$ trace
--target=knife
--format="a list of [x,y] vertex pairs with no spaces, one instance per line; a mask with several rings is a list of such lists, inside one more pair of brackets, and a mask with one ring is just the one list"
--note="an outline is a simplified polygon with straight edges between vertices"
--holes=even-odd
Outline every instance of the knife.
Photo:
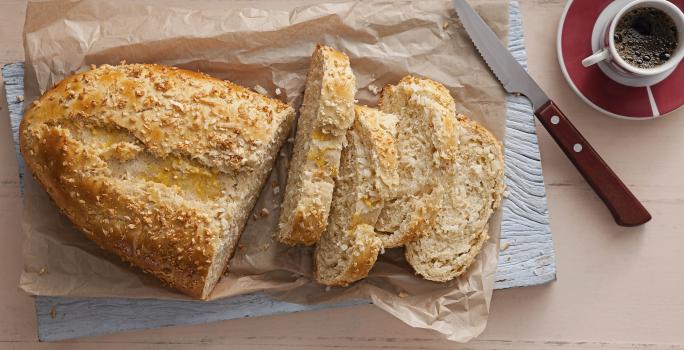
[[499,41],[496,35],[465,0],[452,0],[459,18],[478,51],[508,93],[525,95],[531,102],[536,116],[558,145],[609,209],[618,225],[625,226],[639,226],[651,220],[651,215],[573,125],[555,103],[549,98],[503,45]]

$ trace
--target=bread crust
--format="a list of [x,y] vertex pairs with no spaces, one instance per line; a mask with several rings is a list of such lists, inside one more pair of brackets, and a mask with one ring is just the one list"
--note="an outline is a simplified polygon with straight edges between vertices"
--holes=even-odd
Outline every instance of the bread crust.
[[170,286],[196,298],[206,299],[226,266],[253,205],[294,117],[292,108],[281,102],[257,94],[237,85],[195,72],[152,64],[107,65],[68,77],[48,91],[28,108],[20,127],[20,149],[29,168],[63,214],[89,239],[133,265],[154,275]]

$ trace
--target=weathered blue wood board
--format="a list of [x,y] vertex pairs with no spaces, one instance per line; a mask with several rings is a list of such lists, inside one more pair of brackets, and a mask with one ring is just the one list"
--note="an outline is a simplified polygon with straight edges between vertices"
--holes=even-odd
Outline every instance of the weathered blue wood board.
[[[501,234],[501,249],[495,285],[496,289],[537,285],[555,280],[555,262],[538,144],[532,108],[525,97],[509,96],[507,100],[506,147],[505,152],[508,198],[504,201]],[[177,301],[146,299],[36,297],[36,313],[38,324],[38,336],[41,341],[53,341],[129,330],[153,328],[176,325],[203,323],[240,318],[279,314],[370,303],[364,300],[332,305],[302,305],[276,301],[258,293],[208,302]],[[2,68],[10,114],[11,128],[15,144],[18,144],[17,133],[23,107],[23,63],[14,63]],[[509,48],[518,61],[527,66],[519,4],[513,0],[510,7]],[[18,154],[20,177],[24,172],[22,157]]]

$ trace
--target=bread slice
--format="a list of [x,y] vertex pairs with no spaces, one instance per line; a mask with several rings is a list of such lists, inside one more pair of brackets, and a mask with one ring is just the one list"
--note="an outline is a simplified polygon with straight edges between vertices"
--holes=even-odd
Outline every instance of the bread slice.
[[[403,150],[400,160],[404,192],[411,194],[408,201],[400,198],[399,204],[408,202],[422,193],[430,192],[430,207],[436,214],[433,223],[424,229],[424,234],[404,241],[406,245],[405,257],[418,274],[431,281],[448,281],[462,274],[473,261],[487,239],[487,224],[494,210],[499,207],[504,186],[503,168],[503,157],[500,144],[490,132],[475,122],[455,113],[454,101],[446,88],[430,80],[406,76],[395,86],[389,86],[384,89],[381,98],[381,110],[401,115],[399,126],[399,147]],[[403,217],[411,213],[412,207],[408,205],[393,205],[384,209],[378,226],[396,227],[396,220],[393,216]]]
[[503,157],[500,144],[488,130],[463,116],[459,116],[459,122],[464,130],[460,133],[459,156],[453,174],[448,174],[453,180],[450,186],[439,190],[442,194],[440,205],[441,210],[438,216],[434,231],[427,235],[407,244],[405,254],[407,260],[420,275],[429,280],[444,282],[459,276],[470,266],[488,238],[488,222],[494,211],[500,206],[502,194],[504,190]]
[[380,99],[380,107],[382,111],[399,115],[399,131],[397,146],[400,150],[399,169],[400,184],[394,198],[388,200],[375,226],[376,230],[384,234],[379,235],[385,248],[399,247],[428,233],[440,209],[437,202],[438,195],[432,195],[436,184],[443,180],[436,176],[438,169],[454,159],[455,155],[451,151],[451,146],[455,143],[454,128],[455,104],[447,89],[440,84],[427,79],[423,79],[407,76],[396,85],[389,85],[383,88]]
[[368,107],[356,106],[356,121],[347,134],[347,144],[342,151],[339,177],[335,187],[329,223],[316,247],[314,261],[314,275],[318,282],[327,285],[337,285],[344,286],[367,276],[376,260],[382,245],[381,241],[377,238],[373,228],[387,197],[391,195],[398,182],[397,171],[398,151],[395,144],[397,129],[397,117]]
[[199,73],[158,65],[134,64],[115,66],[104,66],[66,78],[29,107],[21,124],[20,141],[22,154],[37,180],[42,184],[61,211],[91,240],[134,265],[156,276],[169,285],[197,298],[206,299],[226,268],[244,226],[295,116],[294,110],[285,104],[250,91],[240,86]]
[[347,131],[354,119],[354,110],[355,80],[347,56],[329,47],[318,45],[313,53],[307,79],[303,102],[298,123],[292,160],[290,164],[286,189],[279,221],[278,240],[289,245],[313,245],[318,241],[327,224],[335,181],[338,171],[341,152]]

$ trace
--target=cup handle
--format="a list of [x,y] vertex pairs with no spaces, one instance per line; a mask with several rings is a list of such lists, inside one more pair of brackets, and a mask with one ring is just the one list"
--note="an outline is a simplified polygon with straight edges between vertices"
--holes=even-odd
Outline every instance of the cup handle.
[[582,64],[584,67],[588,67],[593,65],[601,61],[605,60],[609,58],[609,52],[607,48],[604,48],[600,50],[582,60]]

